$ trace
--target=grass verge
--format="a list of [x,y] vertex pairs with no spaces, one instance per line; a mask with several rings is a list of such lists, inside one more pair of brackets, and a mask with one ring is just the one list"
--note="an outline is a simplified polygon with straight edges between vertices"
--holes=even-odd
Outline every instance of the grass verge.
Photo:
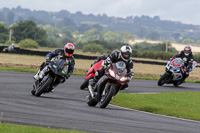
[[73,130],[59,130],[47,128],[38,127],[28,126],[17,125],[4,123],[0,123],[0,132],[3,133],[83,133],[85,132],[81,132]]
[[[1,67],[0,67],[0,71],[9,71],[24,72],[29,72],[36,73],[38,70],[31,69],[17,68]],[[159,78],[157,77],[143,76],[134,76],[133,79],[137,79],[152,80],[159,80]],[[186,80],[186,82],[195,83],[200,83],[200,80]],[[85,73],[78,72],[74,72],[73,75],[85,75]]]
[[200,96],[200,92],[167,92],[165,93],[143,94],[135,94],[121,93],[117,95],[116,96],[111,102],[111,104],[128,108],[133,109],[149,112],[159,114],[165,115],[182,118],[200,121]]

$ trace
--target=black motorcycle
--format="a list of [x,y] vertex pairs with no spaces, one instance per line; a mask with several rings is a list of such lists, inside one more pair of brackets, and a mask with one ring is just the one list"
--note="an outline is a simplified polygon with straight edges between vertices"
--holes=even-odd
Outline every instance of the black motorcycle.
[[[87,104],[90,106],[96,106],[99,101],[100,108],[105,108],[109,103],[112,99],[119,91],[124,89],[126,84],[130,81],[129,76],[127,73],[126,64],[122,61],[120,61],[116,63],[112,63],[112,65],[105,70],[105,72],[104,76],[101,77],[93,88],[88,87],[89,91],[89,95]],[[99,95],[100,93],[100,99],[97,100],[95,97],[95,94],[97,94],[97,91]],[[135,73],[131,72],[131,76],[135,75],[133,74]]]
[[68,66],[65,60],[61,59],[57,59],[55,60],[50,62],[47,67],[48,67],[48,71],[42,79],[37,80],[33,86],[33,90],[31,91],[32,95],[39,97],[40,95],[44,93],[48,93],[52,91],[57,85],[65,81],[65,76],[67,75],[68,71]]

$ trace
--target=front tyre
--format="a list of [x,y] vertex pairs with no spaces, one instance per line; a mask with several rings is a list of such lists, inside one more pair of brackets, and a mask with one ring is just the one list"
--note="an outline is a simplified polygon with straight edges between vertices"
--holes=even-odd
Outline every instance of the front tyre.
[[90,78],[91,79],[93,79],[93,76],[91,76],[81,84],[80,89],[83,90],[88,86]]
[[92,99],[91,95],[89,95],[87,103],[89,106],[93,106],[93,107],[97,105],[98,102],[93,98]]
[[158,86],[160,86],[164,85],[166,80],[167,80],[168,75],[165,73],[160,77],[160,79],[158,81]]
[[101,100],[99,104],[100,104],[100,108],[105,108],[109,103],[112,99],[113,95],[114,96],[116,92],[116,86],[112,85],[111,85],[103,91],[105,91],[105,94],[102,94]]
[[44,81],[40,87],[39,87],[35,93],[35,96],[39,97],[42,93],[46,92],[47,88],[51,85],[52,81],[52,79],[48,77],[46,80],[47,81]]

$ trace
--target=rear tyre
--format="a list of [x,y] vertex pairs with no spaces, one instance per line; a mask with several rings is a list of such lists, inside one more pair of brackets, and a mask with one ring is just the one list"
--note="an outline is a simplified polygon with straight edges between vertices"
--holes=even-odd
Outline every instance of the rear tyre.
[[116,90],[116,87],[114,85],[110,85],[110,87],[105,90],[105,95],[102,95],[100,103],[100,108],[104,108],[107,107],[107,106],[112,99],[112,98],[115,94]]
[[88,86],[90,78],[91,79],[93,79],[93,76],[91,76],[81,84],[80,89],[83,90]]
[[35,96],[35,92],[37,91],[33,90],[32,89],[31,94]]
[[160,86],[164,85],[167,78],[168,77],[166,73],[164,73],[160,78],[158,81],[158,86]]
[[94,100],[91,96],[90,94],[89,96],[87,104],[90,106],[94,106],[93,107],[97,105],[98,102]]
[[42,93],[46,92],[47,88],[48,87],[49,87],[52,82],[52,79],[51,78],[47,78],[46,81],[44,81],[42,85],[41,85],[35,93],[35,96],[39,97]]
[[181,84],[181,81],[177,81],[172,84],[177,87]]

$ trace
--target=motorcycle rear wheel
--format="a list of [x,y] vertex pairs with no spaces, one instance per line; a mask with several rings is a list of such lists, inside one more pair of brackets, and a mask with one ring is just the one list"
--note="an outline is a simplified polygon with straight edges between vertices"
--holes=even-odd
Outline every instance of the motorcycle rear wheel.
[[35,93],[35,96],[38,97],[43,93],[46,92],[48,85],[49,87],[52,82],[52,79],[51,78],[47,78],[45,82],[44,80],[44,82],[38,89]]
[[172,84],[177,87],[180,85],[181,85],[182,82],[181,81],[177,81]]
[[104,108],[107,107],[107,106],[112,99],[116,92],[116,87],[114,85],[110,85],[109,89],[108,87],[107,90],[104,91],[106,91],[104,96],[101,97],[101,101],[99,102],[100,106],[100,108]]

